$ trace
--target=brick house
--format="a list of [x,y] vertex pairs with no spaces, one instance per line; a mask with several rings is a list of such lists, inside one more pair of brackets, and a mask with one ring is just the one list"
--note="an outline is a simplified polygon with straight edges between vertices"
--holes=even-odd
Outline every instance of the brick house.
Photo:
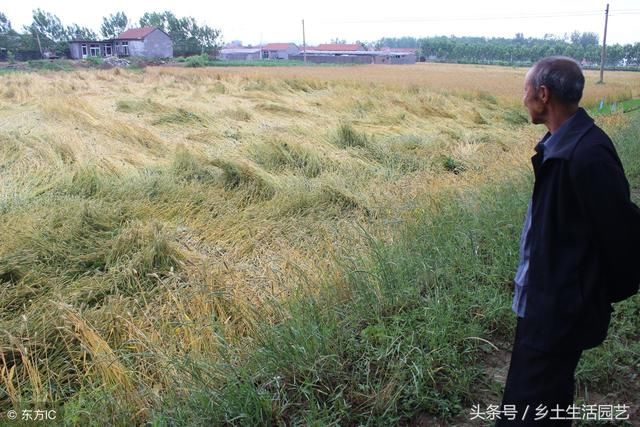
[[296,44],[292,43],[270,43],[262,47],[262,59],[283,59],[288,60],[290,55],[296,55],[300,53],[300,48]]
[[74,40],[69,43],[70,55],[72,59],[84,59],[88,57],[131,56],[135,56],[153,58],[168,58],[173,57],[173,45],[169,36],[163,31],[154,27],[146,27],[126,30],[116,38],[109,40],[98,41],[94,40]]

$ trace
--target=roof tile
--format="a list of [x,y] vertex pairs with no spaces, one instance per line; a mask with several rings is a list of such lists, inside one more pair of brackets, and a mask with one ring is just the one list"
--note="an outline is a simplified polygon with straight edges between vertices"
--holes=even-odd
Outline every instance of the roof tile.
[[155,27],[145,27],[141,28],[135,28],[127,30],[121,33],[116,39],[136,39],[140,40],[143,39],[152,32],[158,28]]

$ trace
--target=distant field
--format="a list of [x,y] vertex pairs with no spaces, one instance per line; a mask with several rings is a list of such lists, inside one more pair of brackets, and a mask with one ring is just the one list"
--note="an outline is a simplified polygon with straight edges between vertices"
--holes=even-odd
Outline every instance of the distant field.
[[[411,66],[296,67],[191,69],[151,67],[142,71],[108,70],[0,74],[0,325],[0,410],[40,401],[66,401],[69,413],[79,417],[91,408],[116,424],[146,421],[170,393],[185,386],[186,377],[174,362],[188,359],[222,361],[221,348],[233,348],[231,366],[244,360],[265,323],[290,318],[280,303],[298,295],[316,295],[328,286],[342,299],[351,295],[343,264],[370,251],[370,239],[391,244],[397,240],[397,227],[430,217],[447,199],[484,186],[499,186],[524,179],[533,145],[543,130],[529,125],[521,103],[525,70],[499,67],[422,64]],[[587,72],[586,104],[595,105],[601,100],[627,100],[640,96],[640,73],[608,72],[606,85],[595,85],[596,73]],[[607,129],[615,129],[629,123],[621,113],[598,118]],[[440,417],[456,412],[428,407]]]
[[[292,67],[272,68],[246,67],[216,68],[214,72],[223,76],[235,76],[269,78],[305,78],[347,82],[375,83],[406,87],[416,86],[423,89],[441,92],[451,91],[460,94],[471,94],[486,93],[504,100],[519,103],[523,92],[523,79],[527,69],[523,68],[476,65],[419,63],[414,65],[388,65],[336,67]],[[583,102],[588,105],[593,104],[605,97],[621,98],[640,97],[640,76],[637,72],[605,71],[605,85],[596,85],[599,78],[599,71],[588,69],[585,73],[587,81]],[[201,70],[180,70],[187,73],[194,72],[200,74]],[[153,71],[162,73],[162,69]]]

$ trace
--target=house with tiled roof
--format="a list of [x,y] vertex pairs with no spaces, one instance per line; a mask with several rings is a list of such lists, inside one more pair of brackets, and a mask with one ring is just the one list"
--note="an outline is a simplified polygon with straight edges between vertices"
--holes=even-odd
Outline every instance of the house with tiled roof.
[[415,49],[394,49],[375,51],[366,49],[365,46],[359,43],[351,44],[342,43],[338,44],[322,44],[312,47],[307,47],[305,52],[297,55],[290,56],[290,59],[297,60],[303,60],[307,62],[318,63],[347,64],[415,64],[417,57]]
[[391,52],[389,51],[396,52],[417,53],[420,49],[419,47],[409,48],[397,48],[383,47],[379,49],[380,51]]
[[218,55],[218,59],[225,60],[248,61],[260,60],[262,55],[262,48],[258,47],[250,47],[235,46],[231,47],[225,47],[219,50]]
[[300,48],[294,43],[269,43],[262,47],[262,55],[263,59],[289,59],[289,55],[296,55],[300,52]]
[[312,48],[307,48],[307,50],[326,51],[339,51],[343,52],[354,51],[366,51],[365,46],[360,43],[349,44],[347,43],[333,43],[331,44],[321,44],[316,47]]
[[155,27],[132,28],[123,32],[113,39],[100,41],[92,40],[74,40],[69,43],[70,53],[72,59],[85,59],[89,57],[103,57],[118,56],[123,57],[134,56],[152,58],[168,58],[173,57],[173,45],[169,35],[160,29]]

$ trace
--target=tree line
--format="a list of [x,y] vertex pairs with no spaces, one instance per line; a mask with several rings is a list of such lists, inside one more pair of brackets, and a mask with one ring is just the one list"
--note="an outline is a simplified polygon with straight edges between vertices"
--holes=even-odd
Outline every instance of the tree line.
[[0,59],[13,59],[22,60],[37,59],[49,56],[69,56],[69,40],[108,40],[116,37],[128,28],[150,26],[157,27],[166,32],[173,42],[174,56],[187,56],[207,53],[214,56],[219,47],[221,34],[220,30],[198,23],[194,17],[178,17],[169,11],[145,13],[137,23],[131,21],[124,12],[117,12],[104,18],[98,34],[91,29],[74,24],[65,26],[57,15],[37,8],[32,14],[32,22],[19,30],[13,28],[10,19],[0,11]]
[[[503,63],[507,64],[532,63],[545,56],[558,55],[568,56],[589,65],[599,65],[601,58],[601,49],[598,34],[589,32],[581,33],[576,31],[562,37],[547,35],[542,38],[525,38],[523,34],[519,33],[513,38],[497,38],[444,36],[421,38],[406,37],[398,38],[382,38],[375,43],[375,47],[408,48],[418,48],[420,59],[433,61],[471,63]],[[640,66],[640,42],[633,44],[607,44],[605,66]]]

